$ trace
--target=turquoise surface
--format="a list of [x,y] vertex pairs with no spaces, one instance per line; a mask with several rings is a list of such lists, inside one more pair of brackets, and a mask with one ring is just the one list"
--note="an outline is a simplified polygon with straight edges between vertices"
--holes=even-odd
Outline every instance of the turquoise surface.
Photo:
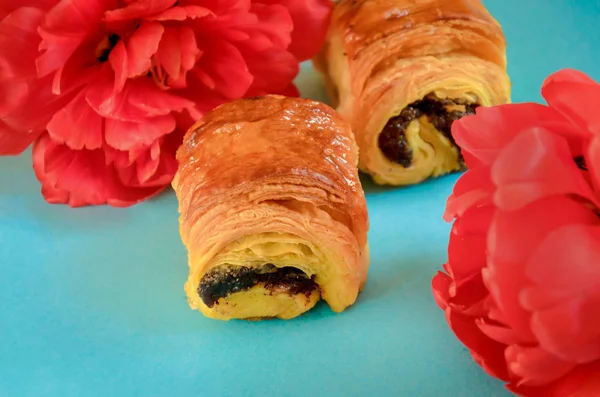
[[[27,153],[17,158],[0,158],[0,396],[16,397],[41,396],[145,396],[422,396],[508,396],[501,383],[486,376],[450,332],[442,313],[433,302],[429,280],[445,260],[449,226],[440,219],[456,175],[404,189],[381,189],[365,181],[371,224],[372,265],[368,284],[356,305],[343,314],[333,314],[325,304],[294,321],[220,322],[207,319],[188,308],[182,287],[187,274],[186,253],[178,236],[176,200],[172,191],[134,208],[118,209],[105,207],[74,209],[44,203]],[[540,101],[539,88],[545,76],[563,67],[578,68],[600,81],[600,1],[594,0],[489,0],[485,3],[504,27],[508,42],[509,71],[514,85],[513,101]],[[304,95],[323,99],[318,79],[306,68],[299,78]]]

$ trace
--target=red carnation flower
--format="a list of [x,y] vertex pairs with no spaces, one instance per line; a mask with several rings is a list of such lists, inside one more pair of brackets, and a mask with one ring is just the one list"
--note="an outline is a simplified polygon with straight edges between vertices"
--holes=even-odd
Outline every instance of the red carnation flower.
[[469,348],[474,359],[490,374],[508,383],[508,388],[518,395],[546,397],[585,397],[600,396],[600,114],[600,86],[578,71],[564,70],[549,77],[541,90],[549,106],[528,103],[478,109],[477,114],[454,124],[453,133],[464,154],[469,170],[459,179],[447,204],[446,219],[456,218],[450,238],[447,274],[439,272],[433,281],[434,294],[456,336]]
[[329,0],[3,0],[0,6],[0,155],[19,154],[33,142],[33,165],[46,200],[53,203],[67,203],[73,206],[107,204],[118,206],[130,205],[155,195],[169,184],[176,170],[175,151],[192,122],[214,106],[241,97],[275,93],[293,96],[299,94],[292,83],[299,70],[299,62],[309,59],[319,50],[325,35],[332,4]]

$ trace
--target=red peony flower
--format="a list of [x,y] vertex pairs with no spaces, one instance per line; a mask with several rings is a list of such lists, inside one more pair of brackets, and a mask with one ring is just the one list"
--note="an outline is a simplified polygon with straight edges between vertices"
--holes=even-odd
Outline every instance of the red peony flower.
[[299,62],[309,59],[319,50],[325,35],[332,4],[329,0],[2,0],[0,7],[0,155],[17,155],[33,143],[33,165],[45,198],[52,203],[67,203],[74,206],[107,204],[126,207],[152,196],[168,186],[176,170],[175,151],[192,122],[214,106],[241,97],[275,93],[293,96],[299,94],[292,82],[299,70]]
[[433,280],[434,295],[455,334],[470,350],[473,357],[489,374],[507,382],[510,390],[521,396],[558,397],[600,397],[600,111],[600,86],[579,71],[564,70],[548,77],[541,91],[549,106],[529,103],[478,109],[476,115],[464,118],[453,125],[453,133],[464,154],[469,170],[459,179],[447,204],[446,219],[456,219],[452,229],[446,273],[440,272]]

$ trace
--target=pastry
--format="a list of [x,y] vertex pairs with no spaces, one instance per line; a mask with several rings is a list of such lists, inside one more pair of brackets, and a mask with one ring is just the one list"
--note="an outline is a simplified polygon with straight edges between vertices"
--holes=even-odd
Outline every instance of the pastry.
[[408,185],[421,182],[425,179],[464,169],[462,157],[451,136],[451,125],[454,120],[473,113],[478,106],[490,106],[508,103],[510,99],[510,84],[506,69],[506,43],[501,27],[479,0],[341,0],[336,4],[326,42],[321,52],[314,61],[315,68],[324,75],[332,104],[351,123],[360,151],[359,167],[379,184]]
[[369,260],[367,239],[368,216],[364,194],[358,176],[358,150],[349,124],[327,105],[306,99],[267,96],[259,98],[237,100],[220,106],[207,114],[188,131],[177,153],[179,168],[172,184],[179,202],[180,235],[188,253],[189,276],[184,288],[190,305],[208,317],[222,320],[275,318],[290,319],[310,310],[321,298],[336,312],[341,312],[354,303],[367,278]]

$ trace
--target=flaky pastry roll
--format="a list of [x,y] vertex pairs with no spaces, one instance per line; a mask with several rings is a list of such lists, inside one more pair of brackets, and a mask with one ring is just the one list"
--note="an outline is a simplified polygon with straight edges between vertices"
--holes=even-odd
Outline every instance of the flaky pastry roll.
[[358,150],[349,125],[330,107],[315,101],[277,96],[267,97],[240,100],[220,106],[206,115],[189,130],[177,154],[179,165],[173,184],[179,203],[181,238],[188,252],[189,274],[185,289],[191,307],[211,318],[223,319],[293,318],[311,309],[322,297],[336,313],[354,303],[367,278],[369,260],[367,239],[368,216],[364,194],[357,174]]
[[341,0],[337,4],[333,14],[327,41],[322,51],[314,61],[315,67],[324,74],[332,105],[351,122],[360,150],[359,168],[366,172],[379,184],[408,185],[464,168],[462,157],[451,136],[451,125],[454,120],[475,112],[476,107],[504,104],[510,102],[510,84],[506,69],[506,43],[501,27],[479,0]]

